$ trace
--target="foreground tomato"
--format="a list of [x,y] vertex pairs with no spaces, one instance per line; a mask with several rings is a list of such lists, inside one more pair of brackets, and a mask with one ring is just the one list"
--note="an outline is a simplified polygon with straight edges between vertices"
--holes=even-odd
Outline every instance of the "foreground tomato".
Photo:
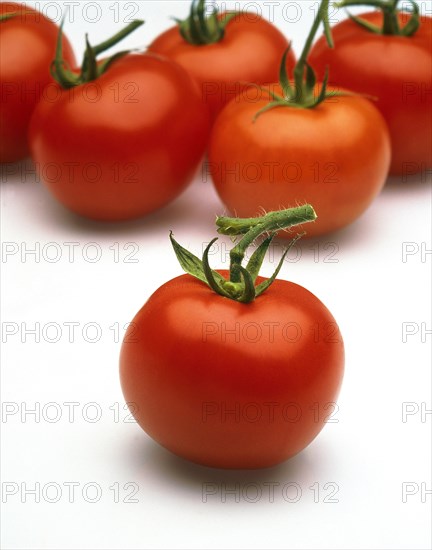
[[[390,144],[387,127],[382,116],[372,103],[366,99],[329,88],[325,79],[322,85],[316,85],[314,74],[306,60],[308,50],[321,19],[326,20],[328,1],[324,1],[301,57],[294,71],[295,81],[292,85],[288,80],[282,59],[280,85],[261,88],[254,101],[246,97],[238,98],[225,107],[214,125],[209,150],[209,169],[220,197],[229,210],[243,217],[253,216],[262,210],[275,210],[287,204],[313,203],[318,215],[318,222],[304,228],[308,236],[316,236],[340,229],[351,223],[363,213],[383,187],[387,177],[390,159]],[[329,30],[326,23],[328,40]]]
[[[203,101],[209,105],[214,117],[224,105],[247,88],[246,83],[264,84],[274,82],[277,78],[280,59],[289,42],[273,24],[252,13],[232,12],[218,14],[215,10],[209,18],[204,17],[205,0],[193,0],[190,17],[162,34],[149,46],[150,50],[164,55],[174,60],[181,65],[194,77],[201,87]],[[294,56],[291,52],[287,60],[287,67],[290,72],[295,62]]]
[[[375,97],[375,104],[383,115],[390,129],[392,150],[391,173],[407,175],[422,171],[432,166],[432,96],[430,92],[432,84],[432,17],[422,17],[418,19],[419,28],[411,27],[412,34],[407,35],[403,34],[407,22],[405,14],[393,13],[394,20],[398,22],[393,30],[389,23],[387,35],[380,31],[383,27],[383,15],[380,11],[360,15],[360,20],[377,27],[375,31],[366,28],[352,19],[346,20],[333,28],[335,49],[328,48],[324,37],[318,40],[311,53],[310,64],[323,76],[326,67],[329,67],[331,83]],[[338,5],[348,6],[365,3],[347,0]],[[387,11],[385,16],[389,19],[393,12]],[[394,1],[386,3],[392,5],[395,12],[396,6]]]
[[[60,83],[53,98],[42,99],[33,116],[29,134],[32,156],[43,181],[58,200],[73,212],[97,220],[117,221],[140,217],[161,207],[176,197],[190,181],[206,147],[209,129],[209,115],[206,107],[202,105],[197,87],[184,69],[171,61],[152,55],[122,53],[96,64],[95,53],[102,50],[97,46],[87,50],[87,56],[80,75],[63,70],[61,63],[57,63],[57,77]],[[141,23],[133,23],[134,29]]]
[[[120,371],[123,393],[132,413],[141,427],[155,440],[174,453],[194,462],[213,467],[250,469],[268,467],[284,461],[304,449],[317,435],[336,408],[335,401],[342,381],[344,364],[344,345],[335,320],[329,310],[312,294],[301,286],[282,280],[264,282],[256,275],[274,234],[278,229],[314,219],[315,215],[310,205],[264,216],[256,220],[218,219],[219,232],[231,235],[246,234],[231,254],[230,282],[224,279],[228,272],[214,272],[208,265],[208,246],[202,262],[171,239],[182,267],[190,273],[172,280],[160,287],[136,315],[127,332],[121,350]],[[240,266],[245,249],[255,237],[266,232],[272,233],[255,252],[246,269]],[[279,272],[283,258],[274,276]]]
[[[56,25],[40,13],[22,4],[3,1],[0,5],[0,63],[1,85],[0,120],[0,163],[15,162],[26,157],[29,152],[27,137],[28,125],[33,111],[46,86],[53,82],[50,73],[50,66],[55,54],[58,30]],[[68,41],[64,36],[63,45],[65,61],[73,65],[75,61],[73,53]]]

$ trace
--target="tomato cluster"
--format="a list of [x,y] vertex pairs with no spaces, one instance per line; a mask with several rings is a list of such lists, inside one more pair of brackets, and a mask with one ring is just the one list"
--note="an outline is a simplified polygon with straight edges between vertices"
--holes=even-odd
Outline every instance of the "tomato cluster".
[[[1,54],[0,163],[18,162],[30,154],[43,175],[47,166],[56,166],[55,176],[43,182],[62,205],[79,215],[101,221],[118,221],[139,218],[164,206],[186,189],[206,151],[214,185],[227,209],[246,219],[218,218],[218,231],[239,240],[231,252],[230,272],[210,269],[207,248],[201,261],[170,238],[185,275],[162,285],[138,313],[122,345],[120,383],[137,421],[150,436],[172,451],[198,463],[225,468],[253,468],[271,466],[303,450],[324,426],[308,413],[335,401],[341,384],[344,366],[344,344],[332,313],[305,288],[277,279],[284,257],[270,280],[260,278],[258,272],[271,241],[281,229],[299,226],[309,238],[342,229],[361,216],[377,196],[390,174],[412,174],[432,167],[432,95],[432,18],[421,16],[414,0],[409,13],[395,0],[367,0],[379,11],[351,17],[331,28],[328,15],[329,0],[322,0],[304,48],[297,60],[288,39],[270,21],[242,12],[206,12],[206,0],[193,0],[189,16],[156,38],[145,52],[120,51],[108,57],[98,57],[144,24],[138,19],[104,42],[93,47],[88,40],[80,67],[62,28],[26,5],[4,1],[0,6]],[[266,234],[245,268],[242,264],[246,248]],[[345,8],[360,5],[362,0],[342,0],[338,5]],[[286,410],[294,406],[299,413],[294,422]],[[313,45],[319,26],[324,25],[324,35]],[[249,403],[257,407],[252,422]],[[260,218],[253,218],[261,211],[270,212]]]
[[[328,0],[323,0],[305,47],[297,62],[287,38],[269,21],[246,12],[206,12],[206,0],[193,0],[189,16],[156,38],[145,53],[120,52],[97,61],[97,57],[143,24],[137,20],[107,41],[93,47],[87,41],[82,67],[77,66],[69,41],[52,21],[23,4],[4,2],[0,6],[2,97],[0,113],[0,162],[16,162],[30,153],[44,175],[46,166],[56,166],[55,177],[41,178],[56,198],[71,211],[95,220],[116,221],[141,217],[171,202],[189,183],[208,146],[210,172],[221,199],[229,210],[245,217],[291,205],[311,202],[319,212],[318,222],[305,230],[310,237],[344,228],[363,213],[384,186],[388,173],[409,175],[429,168],[432,163],[432,140],[431,57],[432,18],[421,16],[414,1],[411,14],[398,10],[395,0],[374,0],[367,2],[381,10],[345,20],[331,29],[328,19]],[[321,22],[326,32],[312,48],[312,43]],[[343,0],[338,6],[350,8],[362,0]]]

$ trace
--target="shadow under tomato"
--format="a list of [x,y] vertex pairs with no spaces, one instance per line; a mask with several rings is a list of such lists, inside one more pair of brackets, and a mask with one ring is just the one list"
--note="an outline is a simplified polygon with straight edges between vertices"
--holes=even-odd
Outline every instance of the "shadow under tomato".
[[[340,249],[359,248],[363,246],[369,246],[383,230],[383,210],[391,214],[391,208],[395,208],[393,215],[394,219],[400,215],[400,208],[405,208],[415,197],[422,198],[428,190],[428,184],[432,184],[431,171],[425,168],[422,172],[412,175],[389,176],[379,195],[364,213],[350,225],[337,231],[320,236],[310,238],[306,236],[301,239],[297,246],[303,247],[303,253],[312,250],[316,246],[323,250],[330,244],[336,243]],[[278,238],[280,245],[286,245],[289,240]],[[295,228],[291,235],[296,235]]]
[[215,210],[212,206],[207,207],[199,197],[193,197],[190,187],[171,203],[141,218],[116,222],[95,221],[75,214],[67,209],[52,198],[49,208],[49,214],[54,224],[67,227],[75,233],[88,235],[90,233],[95,235],[108,236],[112,235],[118,237],[139,233],[146,237],[158,236],[162,231],[167,233],[170,229],[178,231],[190,228],[191,222],[195,225],[200,226],[207,225],[210,232],[213,228]]
[[294,457],[280,464],[273,467],[251,470],[231,469],[217,469],[196,464],[175,455],[147,437],[139,437],[139,440],[135,440],[132,453],[127,453],[131,461],[130,467],[134,472],[135,477],[145,479],[150,475],[154,481],[166,485],[175,486],[179,488],[184,487],[188,492],[192,490],[201,494],[203,484],[208,483],[231,486],[237,483],[243,485],[250,483],[273,483],[281,486],[291,482],[306,486],[313,483],[316,477],[319,464],[313,464],[311,457],[317,457],[317,452],[311,451],[312,445]]
[[418,192],[422,192],[428,184],[432,182],[431,174],[432,174],[431,169],[424,168],[423,171],[413,175],[390,176],[383,190],[383,193],[399,193],[403,195],[408,195]]

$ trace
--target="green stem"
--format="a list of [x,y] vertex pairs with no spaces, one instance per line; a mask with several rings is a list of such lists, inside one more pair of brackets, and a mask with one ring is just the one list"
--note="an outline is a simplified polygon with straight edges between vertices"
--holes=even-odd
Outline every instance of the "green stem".
[[389,7],[388,0],[342,0],[339,2],[335,3],[335,6],[339,8],[344,8],[356,6],[366,6],[373,7],[379,9],[385,9]]
[[227,235],[233,235],[233,229],[238,234],[245,233],[243,237],[234,248],[230,251],[230,280],[233,284],[241,282],[241,274],[240,267],[242,263],[247,249],[257,238],[263,234],[271,234],[296,225],[313,221],[317,218],[313,208],[309,205],[304,206],[285,210],[277,212],[271,212],[259,218],[255,218],[244,220],[239,220],[235,218],[223,217],[218,218],[216,223],[219,233]]
[[108,39],[101,43],[93,47],[93,51],[96,56],[104,52],[117,44],[132,33],[137,29],[145,23],[141,20],[134,20],[126,27]]
[[[201,260],[177,243],[171,233],[170,238],[177,257],[182,267],[185,271],[208,285],[214,291],[224,297],[243,303],[249,303],[262,294],[275,280],[282,266],[288,250],[296,243],[300,236],[299,234],[290,242],[281,259],[272,277],[255,286],[255,282],[257,278],[266,253],[273,239],[279,231],[287,229],[297,225],[315,221],[317,216],[312,206],[306,205],[277,212],[271,212],[261,217],[244,219],[225,217],[217,217],[216,224],[220,234],[232,236],[244,235],[230,252],[230,277],[227,281],[217,272],[210,268],[208,258],[210,249],[217,239],[213,239],[208,245]],[[263,234],[268,235],[256,249],[245,268],[242,264],[247,249]]]
[[347,8],[357,6],[366,6],[373,7],[382,11],[383,17],[383,25],[381,29],[370,23],[358,17],[350,15],[350,18],[366,30],[373,33],[385,35],[412,36],[416,33],[420,26],[420,10],[418,4],[415,0],[408,0],[412,7],[410,20],[403,28],[400,27],[398,14],[406,10],[405,4],[400,11],[398,7],[400,0],[341,0],[334,5],[339,8]]
[[64,18],[59,29],[55,59],[52,63],[51,70],[52,77],[65,89],[69,89],[95,80],[107,71],[114,61],[115,61],[131,52],[128,50],[117,53],[99,63],[97,61],[96,56],[114,46],[142,25],[145,21],[136,20],[110,38],[96,46],[91,46],[88,40],[88,35],[85,36],[86,46],[80,73],[78,74],[67,67],[63,58],[63,52],[62,45]]
[[192,0],[190,12],[189,16],[183,20],[174,18],[178,25],[179,31],[183,39],[190,44],[198,46],[212,44],[220,41],[224,38],[226,26],[237,13],[235,12],[224,14],[224,18],[219,17],[218,9],[214,7],[210,15],[205,17],[206,0]]
[[389,0],[388,5],[384,7],[383,12],[383,27],[382,31],[384,35],[400,35],[400,28],[398,20],[398,16],[397,7],[399,0]]
[[8,12],[10,13],[1,14],[0,17],[0,23],[8,20],[13,18],[17,16],[19,14],[16,12]]
[[294,69],[295,94],[294,98],[295,102],[301,102],[304,95],[304,76],[307,59],[317,32],[321,23],[325,18],[324,14],[328,14],[329,4],[330,0],[323,0],[320,6],[311,29],[308,36],[302,52],[298,60]]
[[323,24],[325,37],[330,48],[334,47],[328,13],[330,0],[322,0],[300,57],[295,66],[294,71],[294,80],[293,85],[290,83],[286,68],[286,61],[291,45],[284,53],[281,63],[279,80],[283,95],[281,96],[263,87],[258,86],[263,92],[268,93],[271,101],[257,112],[253,120],[256,121],[259,116],[268,111],[275,108],[285,107],[307,109],[312,109],[317,107],[328,98],[338,96],[346,96],[347,92],[332,91],[328,92],[328,81],[329,77],[327,69],[324,76],[319,93],[317,95],[317,80],[315,72],[308,62],[308,56],[317,32],[321,23]]
[[31,16],[37,16],[41,15],[34,11],[21,11],[17,12],[5,12],[4,14],[0,14],[0,23],[9,20],[18,16],[22,18],[26,18],[24,17],[28,15]]

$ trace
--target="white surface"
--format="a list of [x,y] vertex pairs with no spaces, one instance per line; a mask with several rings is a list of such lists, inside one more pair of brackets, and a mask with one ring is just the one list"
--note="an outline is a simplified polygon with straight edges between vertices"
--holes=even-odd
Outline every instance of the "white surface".
[[[122,328],[160,284],[181,273],[167,238],[170,228],[182,244],[198,254],[214,233],[214,215],[224,212],[210,182],[204,183],[199,173],[193,185],[174,203],[143,220],[119,225],[102,225],[79,219],[64,211],[30,173],[25,184],[19,175],[4,177],[1,183],[1,239],[18,253],[2,257],[2,331],[18,329],[2,346],[2,547],[6,549],[140,549],[155,548],[430,549],[430,495],[421,492],[431,488],[430,470],[431,415],[421,415],[422,408],[431,409],[430,334],[421,339],[421,322],[430,330],[430,288],[431,256],[421,257],[421,247],[431,248],[431,184],[418,176],[405,183],[393,178],[363,218],[343,232],[313,242],[303,241],[301,261],[286,263],[280,276],[306,286],[328,306],[340,325],[346,344],[346,373],[336,418],[304,452],[277,468],[253,472],[227,472],[199,467],[179,460],[151,441],[134,423],[128,423],[118,379],[118,358]],[[127,47],[148,43],[158,32],[169,25],[167,15],[184,15],[188,8],[185,2],[142,2],[139,15],[148,20],[142,35],[128,38]],[[66,31],[81,54],[83,33],[86,29],[95,43],[114,30],[112,2],[100,3],[104,24],[86,23],[82,16],[82,2],[73,25],[67,25]],[[311,23],[310,3],[302,2],[303,14],[297,25],[287,25],[276,10],[278,26],[292,36],[297,50]],[[286,502],[296,491],[283,492],[286,483],[295,483],[302,491],[298,502]],[[82,495],[86,483],[90,500],[95,486],[101,491],[99,502],[88,503]],[[87,243],[96,243],[102,258],[93,264],[82,257],[97,251]],[[203,500],[204,483],[214,483],[218,493]],[[403,322],[420,331],[403,342]],[[420,251],[403,260],[403,242]],[[40,342],[24,331],[39,323]],[[40,260],[20,254],[37,246],[40,250]],[[88,323],[99,328],[101,338],[95,343],[86,342],[95,335]],[[224,254],[214,254],[213,265],[223,267]],[[405,489],[419,491],[403,499],[403,483],[413,483]],[[223,499],[224,488],[239,490],[239,499],[229,494]],[[27,2],[31,4],[64,6],[67,2]],[[403,420],[403,402],[410,411],[420,410]],[[136,263],[126,263],[126,253],[134,251]],[[71,343],[67,323],[77,323]],[[40,501],[24,491],[36,486]],[[337,251],[331,264],[325,256],[335,246]],[[67,483],[77,484],[71,503]],[[248,502],[259,488],[263,495],[254,503]],[[268,483],[275,483],[274,498],[269,497]],[[119,262],[114,260],[115,243],[119,243]],[[39,406],[38,418],[25,411]],[[268,261],[263,273],[270,274],[274,264]],[[49,263],[58,251],[63,255],[57,263]],[[335,502],[323,502],[336,489]],[[53,342],[58,325],[62,330],[58,342]],[[120,487],[120,502],[116,502],[115,483]],[[73,262],[67,255],[75,242]],[[54,502],[56,489],[61,488],[58,502]],[[134,490],[133,502],[124,502]],[[319,486],[319,496],[309,488]],[[97,412],[102,418],[91,422]]]

